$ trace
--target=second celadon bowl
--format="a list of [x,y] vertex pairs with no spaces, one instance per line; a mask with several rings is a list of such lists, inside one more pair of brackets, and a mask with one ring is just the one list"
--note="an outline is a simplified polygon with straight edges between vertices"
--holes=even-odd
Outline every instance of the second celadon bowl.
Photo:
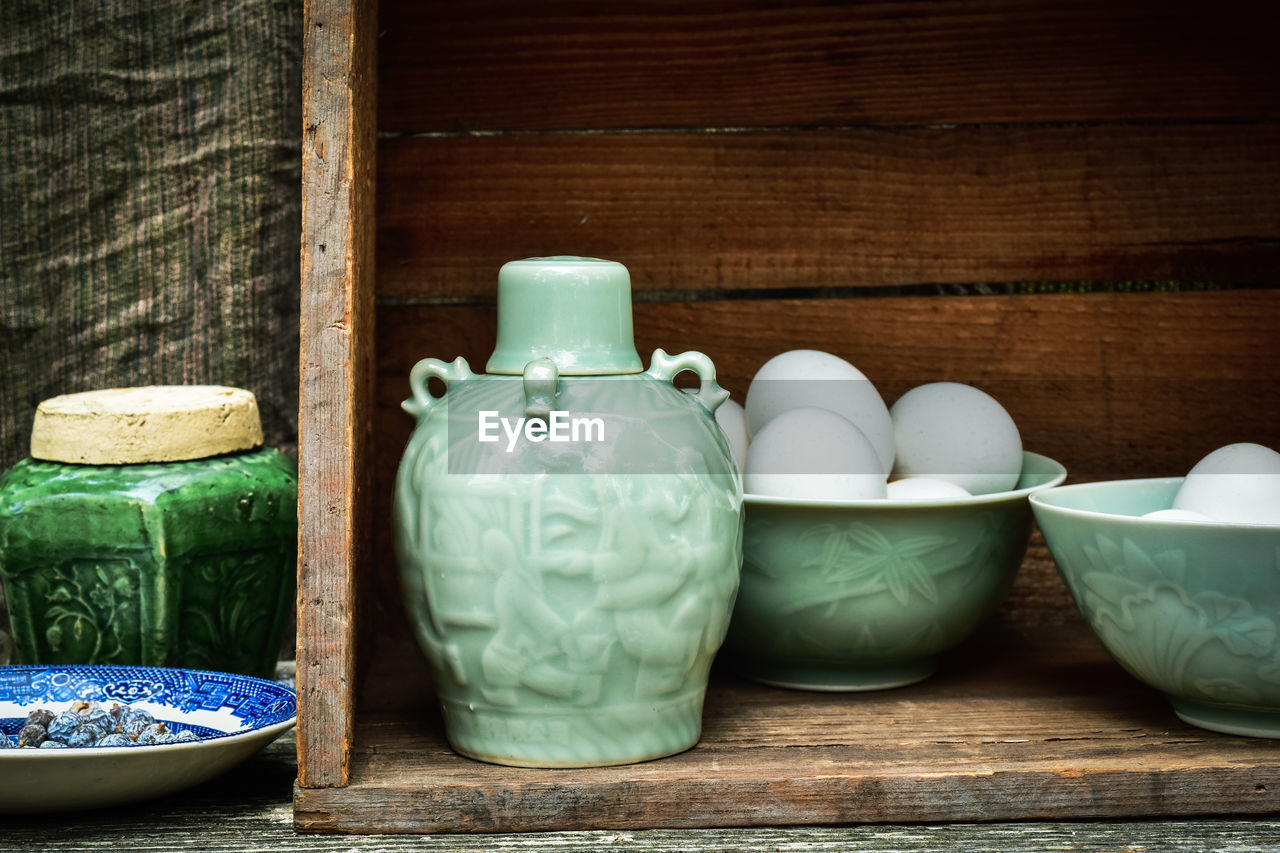
[[1039,493],[1031,498],[1032,509],[1061,575],[1086,620],[1109,653],[1136,678],[1168,695],[1178,716],[1192,725],[1232,734],[1280,738],[1280,526],[1141,518],[1145,513],[1170,507],[1183,478],[1159,478],[1074,484]]
[[1032,520],[1027,496],[1062,482],[1067,474],[1061,463],[1026,451],[1021,478],[1013,491],[951,499],[824,501],[745,495],[744,572],[723,655],[737,671],[755,680],[776,686],[821,691],[856,691],[896,687],[920,681],[935,672],[938,654],[962,641],[996,609],[1007,594],[1028,545]]

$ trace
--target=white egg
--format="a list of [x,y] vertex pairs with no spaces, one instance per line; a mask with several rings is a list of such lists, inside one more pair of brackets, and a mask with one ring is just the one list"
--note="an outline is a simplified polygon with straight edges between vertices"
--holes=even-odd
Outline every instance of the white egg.
[[938,382],[915,387],[901,396],[890,410],[897,449],[892,478],[927,477],[950,481],[976,496],[1014,489],[1023,466],[1021,438],[1012,417],[994,398],[977,388],[954,382]]
[[1174,498],[1173,507],[1197,512],[1219,521],[1259,524],[1280,524],[1280,453],[1258,444],[1238,443],[1221,447],[1201,459],[1189,472]]
[[844,417],[826,409],[806,407],[785,412],[772,419],[753,437],[746,456],[744,489],[747,493],[767,496],[832,500],[871,499],[886,497],[886,478],[874,448],[864,434]]
[[923,477],[910,477],[893,481],[887,484],[887,497],[891,500],[917,500],[940,499],[971,496],[969,492],[960,486],[945,480]]
[[1143,518],[1173,521],[1204,522],[1211,522],[1215,520],[1200,513],[1182,509],[1162,509],[1142,514]]
[[727,399],[716,409],[715,416],[717,422],[727,439],[732,455],[740,470],[744,465],[748,447],[750,442],[746,426],[745,411],[743,407],[732,399]]
[[802,349],[782,353],[769,360],[757,372],[748,389],[745,406],[749,434],[754,436],[770,421],[785,411],[805,407],[820,407],[836,412],[858,427],[874,447],[886,476],[892,466],[894,455],[893,431],[888,409],[877,390],[862,372],[840,357],[821,351]]

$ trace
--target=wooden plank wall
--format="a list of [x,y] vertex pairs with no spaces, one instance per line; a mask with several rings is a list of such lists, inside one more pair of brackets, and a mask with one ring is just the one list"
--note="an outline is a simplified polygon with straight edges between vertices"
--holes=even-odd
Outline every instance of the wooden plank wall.
[[[1178,474],[1219,444],[1250,439],[1280,448],[1280,69],[1275,59],[1268,2],[1032,2],[1028,0],[888,0],[860,3],[658,2],[382,0],[379,27],[375,433],[375,560],[364,572],[367,668],[388,685],[421,663],[406,647],[386,535],[391,477],[411,424],[398,408],[412,363],[426,355],[483,365],[493,344],[495,273],[507,259],[575,253],[619,260],[632,271],[638,347],[705,350],[738,400],[758,365],[786,348],[813,347],[840,354],[862,369],[890,400],[920,382],[948,379],[979,384],[1005,403],[1021,426],[1025,446],[1064,461],[1074,479]],[[1002,619],[1070,618],[1070,603],[1037,545]],[[372,705],[411,700],[383,686]]]

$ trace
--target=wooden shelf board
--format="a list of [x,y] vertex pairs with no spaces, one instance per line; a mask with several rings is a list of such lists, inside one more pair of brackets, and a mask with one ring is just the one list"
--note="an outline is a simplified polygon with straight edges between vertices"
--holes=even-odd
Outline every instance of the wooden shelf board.
[[295,827],[305,832],[496,832],[1019,819],[1048,819],[1268,813],[1280,812],[1280,743],[1205,732],[1179,722],[1163,697],[1123,673],[1079,625],[1030,634],[989,631],[948,656],[936,677],[909,688],[864,694],[822,694],[766,688],[718,672],[709,689],[702,742],[684,754],[636,765],[572,770],[515,769],[460,758],[447,747],[436,708],[363,714],[358,719],[348,786],[295,789]]

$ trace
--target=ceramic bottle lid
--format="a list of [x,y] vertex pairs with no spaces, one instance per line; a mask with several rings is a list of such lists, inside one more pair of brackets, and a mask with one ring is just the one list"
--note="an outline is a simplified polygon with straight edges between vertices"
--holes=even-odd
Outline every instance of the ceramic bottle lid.
[[643,366],[634,345],[629,274],[625,266],[617,262],[581,257],[560,256],[528,259],[506,263],[499,272],[497,345],[486,367],[488,373],[520,375],[529,362],[539,358],[551,358],[561,375],[597,375],[642,372]]
[[256,448],[264,441],[255,395],[246,390],[221,386],[152,386],[108,389],[59,396],[43,401],[36,409],[29,452],[35,459],[84,464],[124,464],[189,460]]

